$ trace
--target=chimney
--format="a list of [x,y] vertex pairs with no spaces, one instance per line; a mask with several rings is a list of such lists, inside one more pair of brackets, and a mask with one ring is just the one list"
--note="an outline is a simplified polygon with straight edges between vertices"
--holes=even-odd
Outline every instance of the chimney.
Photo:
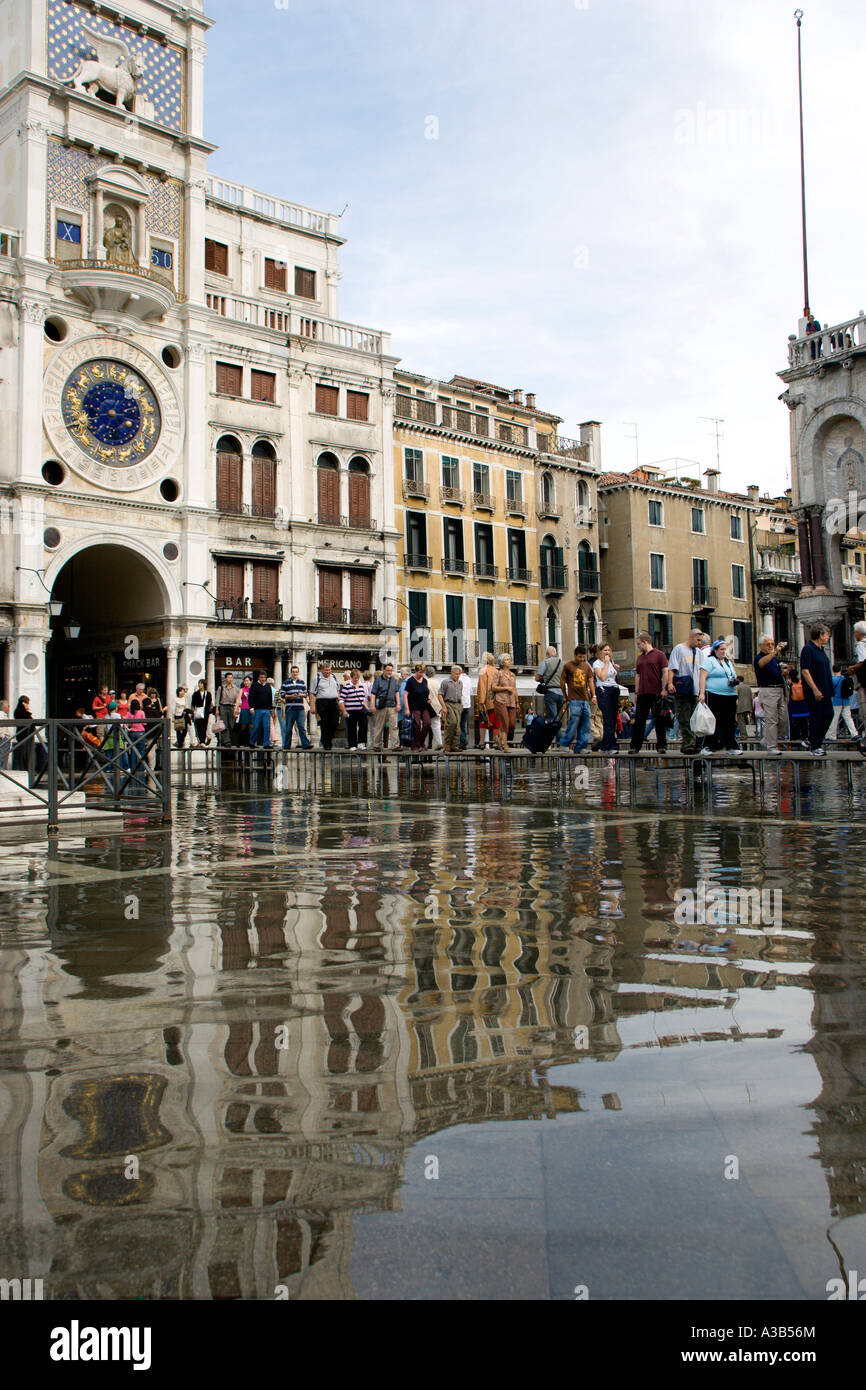
[[711,493],[717,493],[719,489],[719,482],[720,472],[716,469],[710,468],[704,471],[704,475],[707,480],[707,491]]
[[513,402],[517,405],[523,405],[523,392],[522,388],[514,388],[513,393]]
[[579,424],[579,438],[581,444],[587,446],[588,458],[588,465],[600,471],[601,469],[601,424],[593,420]]
[[536,410],[536,397],[535,393],[527,393],[526,402],[527,407],[531,410]]
[[759,485],[748,485],[746,490],[749,500],[754,503],[757,503],[759,499]]

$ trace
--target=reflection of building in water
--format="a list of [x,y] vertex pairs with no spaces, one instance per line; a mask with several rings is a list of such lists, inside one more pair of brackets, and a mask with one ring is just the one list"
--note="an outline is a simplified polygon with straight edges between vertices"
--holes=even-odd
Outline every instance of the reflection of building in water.
[[838,935],[822,928],[817,936],[813,954],[818,963],[809,978],[816,995],[812,1021],[816,1033],[809,1046],[822,1080],[822,1091],[811,1107],[815,1116],[812,1130],[818,1142],[818,1152],[829,1189],[832,1215],[842,1218],[866,1213],[866,1164],[863,1146],[864,1123],[866,1119],[866,1029],[862,1009],[863,944],[846,931]]

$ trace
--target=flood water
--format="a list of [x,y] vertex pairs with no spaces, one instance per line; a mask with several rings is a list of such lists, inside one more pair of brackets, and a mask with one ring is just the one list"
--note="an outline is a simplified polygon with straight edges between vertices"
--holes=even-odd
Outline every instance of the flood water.
[[[824,783],[804,787],[803,807],[756,805],[749,777],[724,778],[713,812],[648,785],[642,804],[617,809],[601,785],[585,797],[552,797],[545,776],[485,791],[469,777],[446,798],[436,786],[337,781],[318,792],[200,785],[178,788],[174,825],[127,815],[125,834],[63,833],[53,850],[39,837],[0,846],[0,1243],[6,1276],[43,1277],[47,1298],[322,1299],[570,1299],[584,1285],[592,1299],[826,1299],[826,1281],[866,1266],[866,933],[863,818],[821,768]],[[714,890],[759,890],[748,899],[712,896]]]

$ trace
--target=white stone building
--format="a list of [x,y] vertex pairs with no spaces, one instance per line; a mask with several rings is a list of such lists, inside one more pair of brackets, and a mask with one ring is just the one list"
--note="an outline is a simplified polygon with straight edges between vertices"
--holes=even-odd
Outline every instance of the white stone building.
[[74,0],[6,0],[0,7],[0,422],[4,444],[0,459],[0,641],[3,647],[3,695],[29,694],[33,713],[70,713],[102,684],[118,689],[146,677],[164,693],[205,675],[212,690],[223,670],[265,667],[279,678],[294,659],[308,676],[322,652],[342,663],[370,663],[397,616],[392,458],[393,364],[387,335],[338,320],[338,218],[210,176],[202,122],[206,19],[200,0],[121,0],[121,9]]

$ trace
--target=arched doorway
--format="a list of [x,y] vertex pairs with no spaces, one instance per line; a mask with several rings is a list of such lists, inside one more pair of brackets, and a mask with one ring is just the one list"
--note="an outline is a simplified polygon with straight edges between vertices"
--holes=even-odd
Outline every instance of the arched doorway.
[[111,689],[133,689],[138,680],[156,687],[162,699],[166,699],[166,619],[171,607],[165,582],[147,558],[123,544],[94,544],[76,552],[61,565],[51,585],[51,598],[63,602],[62,615],[51,620],[51,637],[47,649],[47,709],[50,716],[72,716],[79,704],[89,709],[95,693],[105,684]]

